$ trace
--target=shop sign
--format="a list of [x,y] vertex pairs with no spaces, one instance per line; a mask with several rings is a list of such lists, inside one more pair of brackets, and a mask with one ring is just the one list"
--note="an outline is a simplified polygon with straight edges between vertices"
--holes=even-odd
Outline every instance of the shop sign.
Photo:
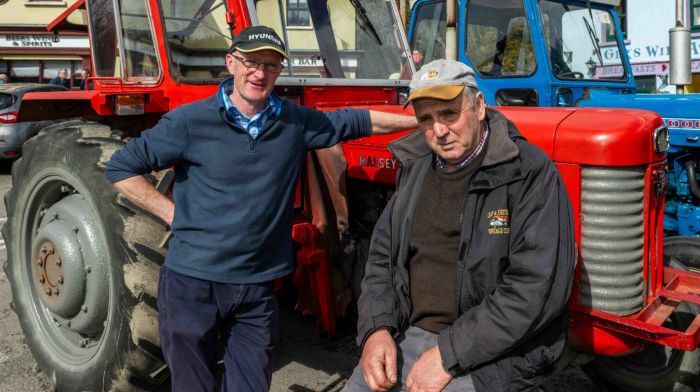
[[[669,68],[669,64],[665,62],[663,63],[635,64],[631,65],[634,76],[660,75],[668,74]],[[598,67],[596,70],[596,77],[602,78],[611,77],[620,77],[624,75],[624,68],[620,65],[616,65],[614,66],[610,66]],[[700,60],[691,61],[691,73],[700,73]]]
[[[318,56],[292,57],[291,60],[291,66],[297,68],[311,67],[322,68],[325,66],[324,62],[320,55]],[[357,62],[358,62],[356,58],[351,58],[341,57],[341,66],[345,68],[352,68],[357,67]],[[284,65],[288,67],[289,65],[289,61],[285,60]]]
[[[626,45],[626,51],[630,61],[641,62],[664,61],[668,61],[670,54],[670,46],[667,44],[632,45]],[[620,59],[620,55],[617,45],[612,47],[602,48],[601,54],[605,62],[613,62]],[[695,59],[700,58],[700,39],[696,37],[691,39],[690,53],[691,51],[691,58]],[[668,36],[666,36],[666,42],[668,42]]]
[[0,35],[0,48],[32,49],[59,48],[89,48],[89,41],[87,36],[64,36],[52,34],[47,35],[43,34],[9,34],[5,35]]

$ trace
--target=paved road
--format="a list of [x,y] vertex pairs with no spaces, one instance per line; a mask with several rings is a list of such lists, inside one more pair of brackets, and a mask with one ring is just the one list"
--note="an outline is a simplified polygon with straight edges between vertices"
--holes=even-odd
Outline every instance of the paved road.
[[[296,314],[290,307],[284,307],[282,311],[281,345],[273,378],[272,392],[331,392],[340,390],[357,362],[358,351],[351,336],[333,342],[321,338],[316,334],[313,319]],[[10,308],[11,294],[9,283],[4,273],[0,270],[0,342],[0,392],[43,392],[52,391],[52,385],[37,367],[26,345],[15,314]],[[550,378],[545,387],[545,392],[600,392],[583,373],[574,368]],[[4,196],[11,185],[8,165],[0,163],[0,196]],[[0,224],[4,224],[6,215],[4,203],[0,203]],[[4,242],[0,241],[0,260],[5,260],[6,254]]]

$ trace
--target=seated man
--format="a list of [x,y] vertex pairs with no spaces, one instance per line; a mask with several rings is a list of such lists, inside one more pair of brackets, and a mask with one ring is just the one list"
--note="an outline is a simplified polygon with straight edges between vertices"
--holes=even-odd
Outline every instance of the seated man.
[[539,148],[527,142],[510,121],[497,111],[486,107],[470,67],[454,61],[438,60],[425,65],[413,78],[407,103],[412,102],[420,129],[390,144],[391,151],[402,164],[395,193],[376,224],[359,301],[358,341],[363,347],[360,363],[345,386],[345,391],[388,390],[505,391],[530,390],[536,387],[564,349],[567,324],[565,308],[570,291],[576,255],[572,209],[562,180],[554,164]]

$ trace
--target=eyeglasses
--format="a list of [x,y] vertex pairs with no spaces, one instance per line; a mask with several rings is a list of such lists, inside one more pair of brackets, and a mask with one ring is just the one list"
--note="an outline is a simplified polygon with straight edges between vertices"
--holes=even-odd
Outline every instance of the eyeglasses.
[[274,74],[279,74],[285,66],[280,63],[273,63],[261,62],[254,60],[248,60],[238,56],[232,54],[231,56],[242,63],[246,67],[247,67],[249,71],[258,70],[260,65],[264,65],[264,71]]

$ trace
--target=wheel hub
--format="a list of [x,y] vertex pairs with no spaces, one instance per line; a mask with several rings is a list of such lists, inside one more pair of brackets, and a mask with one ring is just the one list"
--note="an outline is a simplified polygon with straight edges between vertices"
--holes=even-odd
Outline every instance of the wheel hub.
[[56,251],[55,245],[51,241],[46,241],[39,244],[40,251],[37,258],[38,276],[38,287],[44,288],[41,292],[45,294],[44,299],[45,302],[54,304],[58,302],[62,287],[64,283],[64,271],[62,267],[62,261],[59,254]]
[[95,238],[95,220],[91,215],[81,195],[73,194],[62,199],[44,212],[32,248],[32,273],[34,286],[42,303],[50,312],[54,320],[61,326],[82,334],[90,334],[101,330],[106,312],[107,285],[103,269],[99,266],[98,251],[102,245]]

